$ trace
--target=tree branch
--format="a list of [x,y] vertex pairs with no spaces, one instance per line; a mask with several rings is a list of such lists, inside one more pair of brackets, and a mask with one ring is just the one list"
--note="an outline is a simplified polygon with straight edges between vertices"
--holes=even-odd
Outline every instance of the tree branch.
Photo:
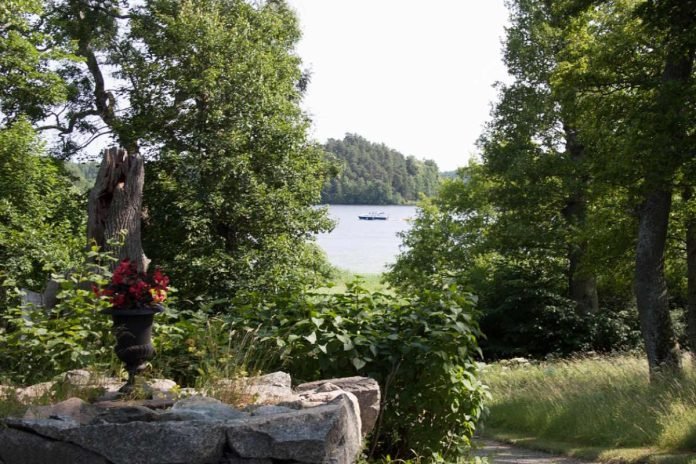
[[100,111],[93,109],[83,111],[74,113],[69,117],[68,126],[61,125],[59,121],[59,115],[54,114],[56,120],[56,124],[50,125],[40,126],[35,129],[38,131],[53,130],[57,130],[63,134],[67,134],[72,133],[76,124],[81,119],[87,116],[100,116]]

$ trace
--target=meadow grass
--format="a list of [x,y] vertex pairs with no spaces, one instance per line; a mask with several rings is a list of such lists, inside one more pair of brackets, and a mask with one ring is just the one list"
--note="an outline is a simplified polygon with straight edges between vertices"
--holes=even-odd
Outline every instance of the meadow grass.
[[484,382],[491,388],[492,398],[489,404],[489,413],[484,422],[484,429],[530,437],[535,440],[557,442],[584,447],[596,447],[598,455],[613,448],[633,449],[634,454],[644,454],[647,448],[657,453],[670,452],[696,451],[696,372],[689,366],[682,377],[668,376],[658,382],[649,383],[647,363],[642,357],[624,355],[607,357],[574,359],[516,366],[491,364],[484,370]]
[[318,288],[316,291],[320,293],[332,294],[343,293],[347,290],[347,284],[353,282],[358,278],[361,282],[361,286],[371,292],[391,293],[392,291],[387,284],[382,281],[383,274],[373,274],[355,273],[351,271],[340,269],[335,269],[333,275],[331,285]]

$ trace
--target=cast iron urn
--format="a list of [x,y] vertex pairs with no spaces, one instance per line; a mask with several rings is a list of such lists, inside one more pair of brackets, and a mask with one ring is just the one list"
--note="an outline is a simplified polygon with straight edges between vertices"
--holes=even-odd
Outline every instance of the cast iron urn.
[[133,391],[135,384],[135,375],[145,369],[146,362],[154,357],[155,350],[151,342],[152,327],[154,314],[162,312],[163,308],[159,305],[145,306],[129,309],[118,309],[114,308],[103,310],[103,314],[112,315],[113,329],[116,340],[115,352],[119,359],[125,364],[128,375],[127,383],[120,388],[118,392],[129,393]]

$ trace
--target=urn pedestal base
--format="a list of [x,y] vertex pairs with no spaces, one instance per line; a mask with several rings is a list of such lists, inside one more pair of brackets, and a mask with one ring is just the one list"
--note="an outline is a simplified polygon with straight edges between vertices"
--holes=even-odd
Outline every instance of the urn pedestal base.
[[155,356],[156,352],[151,342],[152,328],[154,315],[164,310],[159,306],[154,307],[127,309],[109,309],[102,312],[112,316],[113,325],[112,329],[116,339],[115,354],[124,363],[128,374],[128,380],[118,391],[122,393],[130,393],[134,391],[136,374],[144,370],[147,362]]

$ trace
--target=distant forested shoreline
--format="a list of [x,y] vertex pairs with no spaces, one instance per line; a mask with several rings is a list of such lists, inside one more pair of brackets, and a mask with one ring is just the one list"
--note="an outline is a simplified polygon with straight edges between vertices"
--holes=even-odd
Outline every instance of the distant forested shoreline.
[[323,147],[337,169],[337,175],[328,180],[324,186],[321,196],[322,204],[415,204],[421,194],[432,196],[436,193],[440,180],[437,164],[431,160],[419,160],[412,156],[405,156],[399,152],[383,144],[373,143],[356,134],[346,134],[343,140],[329,139]]

